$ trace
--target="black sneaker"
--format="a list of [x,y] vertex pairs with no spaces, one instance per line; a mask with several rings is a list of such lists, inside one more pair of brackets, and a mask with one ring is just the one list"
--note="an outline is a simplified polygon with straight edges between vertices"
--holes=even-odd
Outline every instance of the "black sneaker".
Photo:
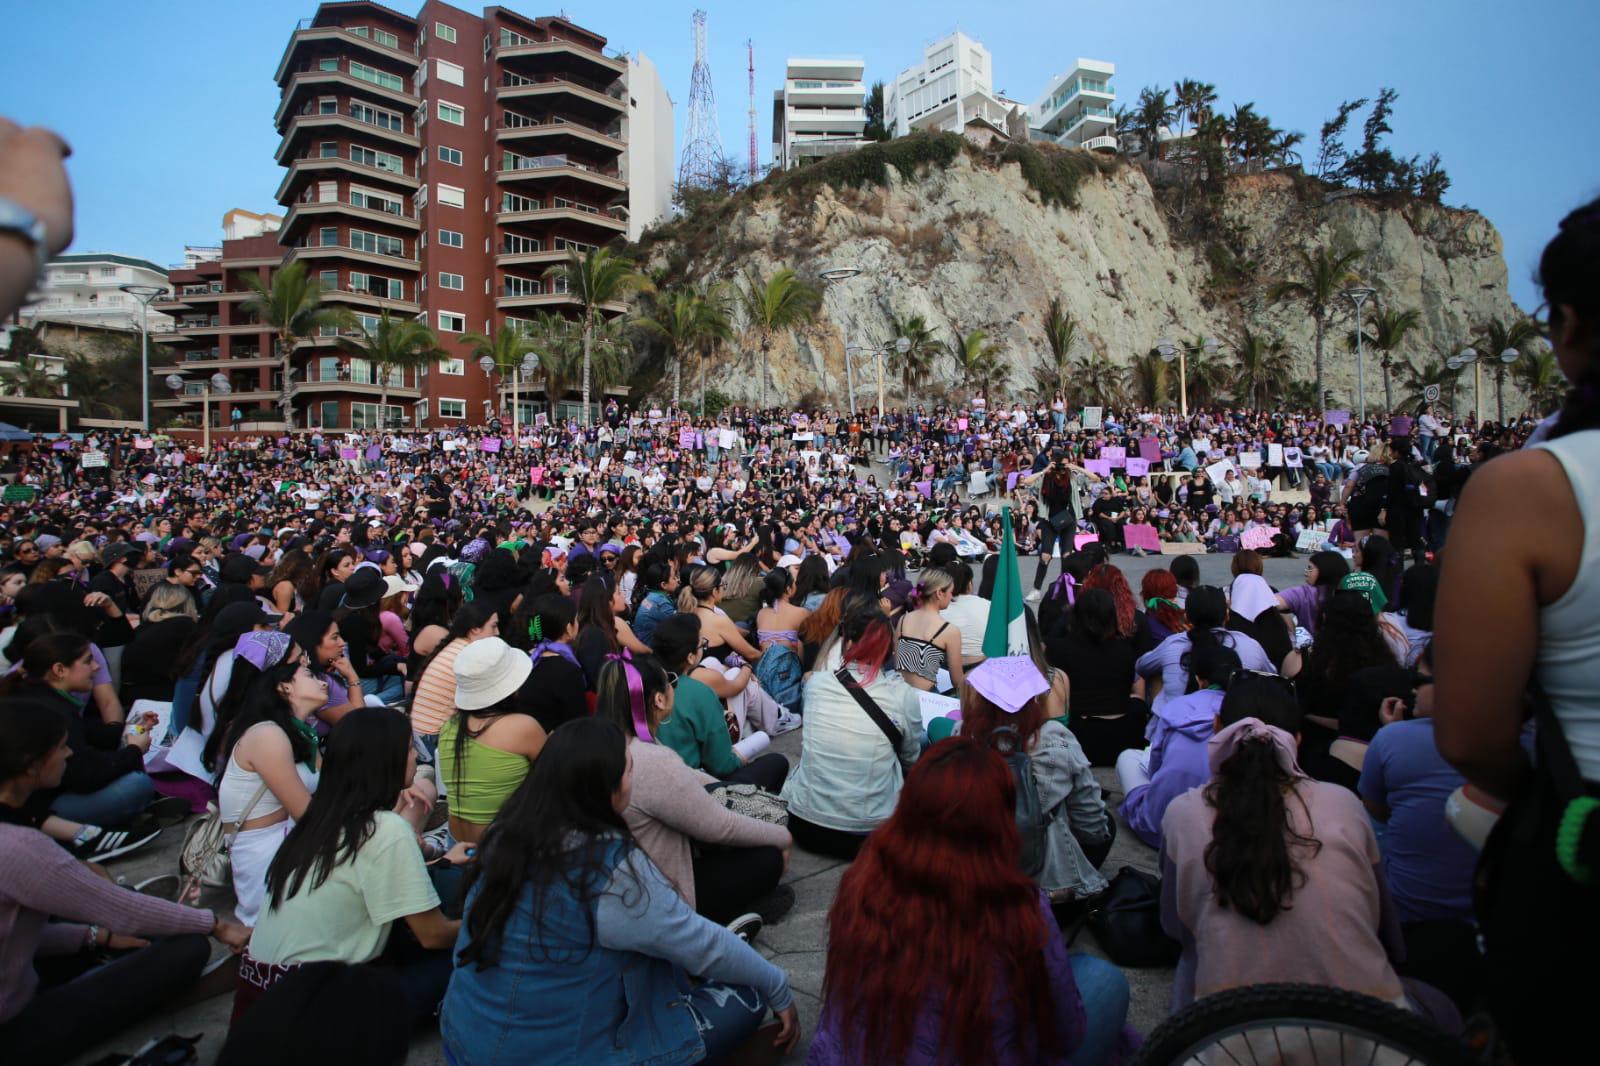
[[760,914],[752,912],[740,916],[728,923],[727,928],[747,943],[751,944],[764,926],[764,921]]
[[71,845],[69,849],[76,858],[91,862],[104,862],[130,853],[150,843],[160,835],[161,829],[153,826],[127,830],[113,830],[101,829],[85,841]]

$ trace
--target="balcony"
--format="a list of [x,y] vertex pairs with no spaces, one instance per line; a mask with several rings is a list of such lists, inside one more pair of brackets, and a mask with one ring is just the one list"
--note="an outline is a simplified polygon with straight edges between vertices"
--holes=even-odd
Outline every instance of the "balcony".
[[860,107],[867,90],[860,82],[848,87],[829,86],[815,87],[799,87],[792,81],[785,86],[784,95],[787,103],[808,106]]
[[497,101],[524,100],[540,103],[561,110],[569,110],[599,122],[605,122],[626,114],[627,104],[620,88],[611,88],[599,83],[587,83],[569,76],[545,76],[532,79],[511,75],[502,78],[495,88]]
[[1117,138],[1110,136],[1096,136],[1081,142],[1080,147],[1086,150],[1106,152],[1115,152],[1120,148]]
[[169,343],[180,342],[184,340],[217,335],[246,335],[266,332],[270,332],[271,328],[259,323],[242,323],[223,325],[218,316],[212,316],[208,322],[177,322],[170,330],[153,333],[154,339],[159,343]]
[[[329,137],[335,131],[354,135],[359,138],[383,140],[400,147],[415,150],[420,147],[420,139],[413,134],[361,119],[348,114],[311,112],[304,111],[292,117],[275,154],[275,160],[280,164],[284,164],[301,135],[322,134]],[[314,101],[306,106],[315,107]]]
[[226,371],[281,366],[281,360],[272,356],[262,356],[259,349],[235,350],[231,356],[223,357],[217,349],[184,352],[179,363],[165,366],[151,366],[151,373],[158,377],[188,371]]
[[858,107],[849,108],[799,107],[786,107],[785,121],[789,134],[830,132],[859,133],[865,126],[865,109]]
[[540,224],[559,221],[568,221],[590,226],[609,234],[626,232],[627,222],[624,217],[584,205],[563,205],[565,206],[519,210],[503,210],[496,213],[496,222],[503,225],[524,224]]
[[497,127],[496,136],[498,141],[505,145],[524,143],[531,147],[565,150],[589,150],[597,148],[618,152],[626,150],[626,142],[620,135],[620,129],[614,134],[576,122],[558,120],[543,122],[526,121],[505,123]]
[[[212,405],[225,404],[232,406],[242,406],[248,404],[277,405],[283,397],[279,390],[254,388],[247,390],[234,390],[225,395],[213,393],[210,401]],[[204,401],[204,393],[199,391],[192,393],[186,392],[180,395],[158,399],[153,393],[150,404],[156,408],[175,409],[200,406]],[[213,429],[220,428],[214,419]]]
[[494,59],[514,69],[541,71],[577,69],[583,75],[598,80],[616,79],[626,73],[627,63],[625,59],[613,58],[577,43],[557,38],[546,41],[515,41],[500,44],[491,52]]
[[395,62],[414,72],[422,62],[414,47],[409,49],[394,47],[379,42],[368,36],[364,36],[339,27],[311,25],[309,20],[302,20],[302,26],[292,33],[274,76],[276,83],[283,85],[294,55],[303,45],[322,44],[331,46],[329,50],[342,54],[348,49],[353,48],[370,58]]
[[414,112],[421,98],[404,85],[398,91],[355,76],[342,69],[323,69],[312,63],[296,71],[290,78],[274,117],[275,127],[282,133],[287,121],[296,111],[295,102],[304,90],[309,94],[349,96],[353,94],[372,100],[380,105],[398,109],[405,113]]
[[299,371],[291,378],[290,397],[306,394],[350,394],[379,397],[387,393],[389,400],[421,398],[421,389],[416,385],[383,385],[375,380],[353,380],[348,364],[341,364],[335,371],[325,371],[315,366],[309,366]]
[[[513,294],[502,287],[496,297],[496,308],[502,310],[523,310],[581,306],[577,296],[569,292],[555,292],[549,291]],[[623,301],[611,301],[599,306],[602,311],[620,314],[625,312],[627,308]]]
[[280,184],[274,198],[280,205],[288,202],[289,191],[300,178],[309,176],[313,179],[342,172],[348,173],[367,181],[375,181],[402,188],[413,192],[420,187],[420,181],[409,173],[377,166],[371,166],[340,156],[307,156],[291,162],[287,173]]
[[593,166],[573,161],[562,155],[533,157],[513,156],[512,165],[498,170],[499,183],[556,179],[581,182],[602,189],[625,193],[627,183],[618,175],[605,173]]
[[416,232],[420,230],[420,223],[414,216],[358,206],[341,201],[303,201],[290,205],[280,230],[281,238],[291,238],[298,223],[332,219],[343,219],[390,225]]
[[304,260],[312,263],[329,260],[352,260],[392,269],[415,271],[420,268],[419,260],[414,256],[396,255],[343,244],[309,244],[301,246],[295,246],[288,249],[286,262]]
[[514,251],[503,247],[495,253],[495,262],[498,267],[531,266],[546,267],[568,262],[570,253],[566,249],[554,250]]
[[[327,303],[349,306],[356,309],[387,310],[397,314],[417,315],[421,310],[421,304],[415,300],[389,298],[364,289],[357,289],[346,286],[323,289],[324,298]],[[302,340],[296,347],[333,343],[333,338],[318,337]],[[353,332],[347,335],[358,336],[362,334]]]

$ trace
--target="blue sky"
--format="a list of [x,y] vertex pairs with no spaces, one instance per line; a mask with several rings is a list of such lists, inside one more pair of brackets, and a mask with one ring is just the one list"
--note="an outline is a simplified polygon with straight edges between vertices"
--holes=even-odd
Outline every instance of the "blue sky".
[[[1216,84],[1222,105],[1252,101],[1280,127],[1301,130],[1310,142],[1341,99],[1374,95],[1382,84],[1399,90],[1391,147],[1405,155],[1439,152],[1454,182],[1446,202],[1482,210],[1504,235],[1512,293],[1525,308],[1538,302],[1529,276],[1562,214],[1600,193],[1600,142],[1593,51],[1600,34],[1600,4],[1592,0],[1350,0],[1328,5],[1275,0],[1120,0],[1022,0],[994,6],[936,0],[903,3],[821,0],[756,4],[700,0],[708,13],[711,62],[723,144],[736,159],[745,154],[747,109],[745,40],[754,39],[757,68],[757,130],[763,161],[770,156],[770,101],[786,55],[852,55],[865,59],[869,79],[886,79],[918,59],[925,44],[958,28],[981,40],[993,53],[996,89],[1029,101],[1078,55],[1115,62],[1118,96],[1131,102],[1141,86],[1193,77]],[[185,245],[216,243],[222,213],[233,206],[268,211],[282,171],[275,163],[273,72],[296,20],[314,13],[312,0],[20,0],[7,6],[8,55],[0,70],[0,115],[57,128],[75,147],[70,166],[78,203],[77,251],[114,250],[171,263]],[[565,8],[568,17],[654,59],[675,102],[681,142],[692,59],[691,4],[613,0]],[[526,15],[548,14],[546,8],[513,2]],[[421,4],[395,0],[408,13]]]

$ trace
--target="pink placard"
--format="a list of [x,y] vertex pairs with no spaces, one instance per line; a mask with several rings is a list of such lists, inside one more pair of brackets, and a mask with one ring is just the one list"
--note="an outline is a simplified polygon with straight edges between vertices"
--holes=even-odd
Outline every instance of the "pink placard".
[[539,485],[543,482],[545,471],[545,467],[536,467],[531,470],[530,476],[532,485]]
[[1138,447],[1140,457],[1149,462],[1158,462],[1162,459],[1160,445],[1158,439],[1154,437],[1145,437],[1140,440]]
[[1273,537],[1274,531],[1269,528],[1259,526],[1247,529],[1241,534],[1241,547],[1247,549],[1270,549],[1273,545]]
[[1111,473],[1111,465],[1109,461],[1104,459],[1089,459],[1084,461],[1084,468],[1092,474],[1095,474],[1101,477],[1110,477]]
[[920,481],[913,484],[916,490],[926,498],[931,500],[932,492],[932,481]]
[[1349,424],[1351,416],[1351,411],[1343,409],[1337,409],[1324,411],[1323,417],[1325,424],[1332,426],[1345,426]]
[[1100,458],[1107,461],[1112,468],[1124,466],[1126,459],[1126,451],[1124,447],[1116,446],[1106,446],[1101,449]]
[[1081,533],[1074,536],[1074,544],[1075,550],[1080,549],[1087,544],[1100,542],[1098,534],[1090,533]]
[[358,452],[356,448],[342,447],[339,452],[341,460],[354,460],[358,458]]
[[501,450],[501,438],[491,438],[481,439],[479,447],[482,452],[497,453]]
[[153,449],[153,440],[145,438],[136,438],[134,442],[135,449],[142,450],[149,450]]
[[957,419],[958,429],[963,432],[968,430],[969,426],[969,419],[965,417],[961,417]]
[[1129,477],[1140,477],[1147,476],[1149,472],[1149,462],[1144,459],[1136,457],[1130,457],[1126,459],[1126,472]]
[[1154,525],[1144,524],[1128,524],[1123,527],[1124,541],[1128,549],[1138,548],[1159,553],[1161,547],[1158,533]]

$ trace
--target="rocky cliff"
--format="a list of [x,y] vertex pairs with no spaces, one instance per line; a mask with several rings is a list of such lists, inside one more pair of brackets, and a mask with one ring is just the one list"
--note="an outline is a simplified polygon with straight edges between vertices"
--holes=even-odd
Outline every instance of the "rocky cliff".
[[[1284,341],[1299,379],[1313,377],[1313,322],[1301,305],[1267,297],[1271,284],[1298,271],[1297,249],[1324,245],[1360,248],[1360,280],[1376,288],[1385,307],[1418,309],[1422,322],[1405,347],[1417,364],[1458,350],[1490,317],[1513,318],[1500,237],[1486,218],[1469,211],[1334,192],[1291,172],[1232,177],[1208,228],[1178,221],[1172,189],[1158,195],[1140,165],[1125,163],[1086,166],[1072,206],[1047,205],[1016,163],[1001,163],[993,155],[969,149],[904,177],[890,167],[885,184],[843,189],[819,182],[774,191],[758,186],[719,206],[711,225],[682,220],[644,248],[650,260],[682,277],[730,279],[749,266],[766,274],[786,266],[811,279],[830,264],[860,267],[861,276],[830,286],[816,325],[774,341],[770,363],[777,398],[793,401],[807,394],[842,397],[844,329],[854,344],[892,341],[890,317],[922,314],[941,339],[982,328],[1001,348],[1007,386],[1012,393],[1032,390],[1032,367],[1048,352],[1042,326],[1050,299],[1058,295],[1092,347],[1124,365],[1148,352],[1161,337],[1216,337],[1229,346],[1247,328]],[[1354,314],[1342,303],[1331,320],[1326,345],[1327,384],[1343,403],[1354,399],[1357,361],[1344,347]],[[738,399],[755,398],[759,388],[756,346],[742,338],[710,373],[711,385]],[[955,381],[954,363],[947,356],[935,362],[931,392]],[[859,402],[871,403],[876,390],[869,358],[856,383]],[[1375,361],[1368,353],[1368,403],[1380,403],[1383,395]],[[1218,232],[1233,246],[1220,269]]]

